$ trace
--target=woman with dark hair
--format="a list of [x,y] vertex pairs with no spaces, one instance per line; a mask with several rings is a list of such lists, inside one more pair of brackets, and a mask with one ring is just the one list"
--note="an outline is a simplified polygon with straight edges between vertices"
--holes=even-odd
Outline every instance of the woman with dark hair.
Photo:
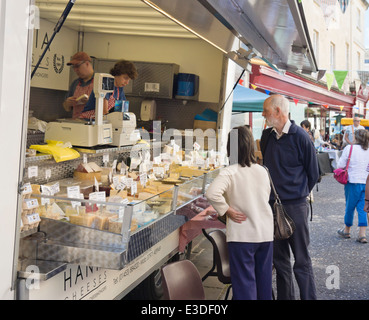
[[352,150],[348,170],[348,183],[344,186],[346,203],[344,221],[345,227],[339,230],[338,233],[342,238],[350,238],[350,230],[353,223],[355,208],[358,213],[358,218],[359,234],[356,240],[361,243],[367,243],[366,234],[366,229],[368,224],[366,211],[364,211],[365,197],[365,187],[368,174],[367,170],[369,163],[369,132],[364,129],[359,129],[355,131],[355,144],[346,146],[343,151],[342,155],[338,162],[337,167],[340,168],[345,168],[348,160],[351,147],[352,145]]
[[231,130],[228,136],[227,150],[231,165],[223,169],[207,190],[206,196],[218,214],[227,216],[227,224],[226,231],[230,262],[230,269],[233,294],[233,298],[239,300],[270,300],[272,296],[272,267],[273,245],[273,216],[271,208],[268,202],[271,189],[269,177],[265,168],[256,163],[256,158],[254,154],[254,141],[251,131],[245,125]]
[[104,111],[109,112],[110,110],[123,111],[122,106],[122,101],[126,100],[124,91],[124,87],[129,84],[130,80],[136,79],[138,75],[135,65],[131,62],[126,60],[119,60],[110,71],[110,75],[114,76],[114,92],[105,94],[104,105]]
[[[124,87],[129,84],[129,81],[135,79],[138,75],[135,65],[131,62],[126,60],[121,60],[116,62],[114,66],[110,71],[110,73],[114,78],[114,91],[106,94],[103,103],[103,113],[104,115],[115,110],[116,111],[124,111],[122,108],[122,103],[126,98],[124,91]],[[95,110],[96,100],[94,92],[92,92],[92,96],[82,113],[82,117],[87,119],[95,117]]]

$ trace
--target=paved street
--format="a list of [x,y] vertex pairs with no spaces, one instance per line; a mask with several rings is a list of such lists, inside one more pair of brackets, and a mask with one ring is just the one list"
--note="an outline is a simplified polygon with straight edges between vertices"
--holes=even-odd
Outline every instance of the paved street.
[[[358,233],[357,222],[357,217],[355,217],[350,239],[340,239],[336,231],[343,226],[343,220],[345,204],[343,186],[336,182],[331,174],[326,174],[318,185],[318,190],[314,187],[313,221],[309,222],[311,235],[310,251],[313,263],[318,296],[318,300],[369,300],[369,265],[368,260],[369,244],[361,244],[355,241]],[[212,249],[210,243],[205,237],[199,236],[194,240],[191,258],[202,276],[212,267]],[[215,277],[209,277],[204,283],[207,299],[223,299],[226,289]],[[296,284],[296,297],[299,298]]]

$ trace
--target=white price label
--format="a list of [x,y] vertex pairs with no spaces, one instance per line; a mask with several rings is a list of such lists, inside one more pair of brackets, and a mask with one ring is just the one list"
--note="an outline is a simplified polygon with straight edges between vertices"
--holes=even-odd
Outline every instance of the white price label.
[[112,181],[113,184],[116,189],[117,184],[118,186],[119,180],[119,176],[113,176]]
[[131,194],[133,195],[137,193],[137,182],[135,181],[133,181],[131,185]]
[[45,172],[45,179],[47,180],[51,178],[51,169],[46,169]]
[[[67,187],[67,194],[68,198],[80,198],[80,187],[78,186],[70,186],[72,187]],[[73,208],[77,207],[81,205],[81,202],[71,201],[72,206]]]
[[200,146],[196,141],[193,145],[194,150],[199,151],[201,146]]
[[162,175],[166,172],[164,172],[164,167],[153,167],[153,173],[157,175]]
[[133,182],[133,178],[127,178],[126,180],[126,184],[127,188],[130,188],[132,186]]
[[99,201],[104,202],[106,201],[106,192],[104,191],[100,192],[94,192],[89,194],[89,200]]
[[38,175],[38,166],[32,166],[28,167],[28,178],[37,177]]
[[116,158],[113,162],[112,167],[112,168],[115,173],[117,165],[117,160]]
[[155,156],[153,160],[154,164],[155,164],[159,165],[161,162],[161,156],[160,155],[156,157]]
[[27,183],[23,185],[23,189],[22,194],[31,194],[32,192],[32,188],[30,183]]
[[51,195],[55,195],[55,194],[60,192],[60,187],[59,182],[57,182],[50,187]]
[[37,207],[38,207],[38,200],[36,199],[25,199],[24,202],[23,208],[28,209],[28,210],[33,209]]
[[95,189],[98,193],[99,190],[99,184],[96,178],[97,177],[94,177],[94,181]]
[[140,175],[140,181],[141,185],[145,187],[147,183],[147,174],[145,173],[141,174]]

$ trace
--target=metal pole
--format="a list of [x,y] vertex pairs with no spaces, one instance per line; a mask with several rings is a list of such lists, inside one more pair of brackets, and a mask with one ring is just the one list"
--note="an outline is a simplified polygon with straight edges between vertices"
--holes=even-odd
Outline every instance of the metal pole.
[[57,32],[58,33],[59,32],[75,2],[77,0],[69,0],[69,2],[64,10],[55,27],[54,28],[54,32],[39,59],[33,71],[32,70],[31,79],[32,79],[46,53],[46,52],[49,48]]

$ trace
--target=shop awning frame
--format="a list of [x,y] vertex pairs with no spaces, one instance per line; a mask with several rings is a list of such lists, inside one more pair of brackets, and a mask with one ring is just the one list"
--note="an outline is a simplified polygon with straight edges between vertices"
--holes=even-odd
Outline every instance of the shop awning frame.
[[250,82],[257,87],[274,93],[278,93],[289,97],[308,102],[319,105],[328,105],[330,109],[340,110],[340,106],[343,106],[343,111],[350,112],[352,111],[352,107],[356,105],[356,100],[359,99],[366,102],[368,98],[360,95],[354,96],[355,95],[341,93],[334,90],[328,90],[327,87],[313,80],[306,79],[290,72],[283,74],[279,73],[268,67],[256,65],[252,65],[252,73],[250,76]]
[[141,0],[144,2],[204,40],[216,47],[241,66],[245,67],[250,59],[256,56],[281,69],[294,71],[301,70],[308,72],[317,72],[317,66],[305,18],[302,3],[295,0],[260,0],[256,1],[242,0],[234,0],[230,1],[218,0]]

